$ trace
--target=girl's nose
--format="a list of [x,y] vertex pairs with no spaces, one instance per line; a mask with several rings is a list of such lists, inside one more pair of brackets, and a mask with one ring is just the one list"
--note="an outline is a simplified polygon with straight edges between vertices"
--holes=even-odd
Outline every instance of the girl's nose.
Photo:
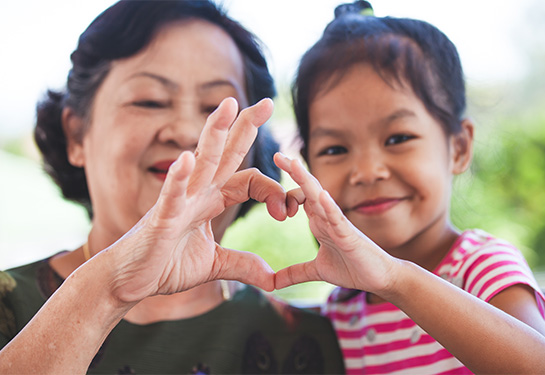
[[384,158],[374,153],[365,153],[365,155],[359,155],[355,157],[349,179],[350,184],[355,185],[363,184],[364,185],[371,185],[379,181],[384,180],[390,177],[390,171]]

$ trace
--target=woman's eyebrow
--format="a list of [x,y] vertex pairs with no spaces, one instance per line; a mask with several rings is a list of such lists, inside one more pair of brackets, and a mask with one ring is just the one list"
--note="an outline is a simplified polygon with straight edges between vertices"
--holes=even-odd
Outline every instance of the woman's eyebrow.
[[179,90],[179,85],[175,82],[167,78],[157,74],[148,72],[138,72],[128,78],[130,79],[140,77],[145,77],[153,79],[158,81],[169,89],[175,91]]
[[224,86],[228,86],[233,88],[238,91],[241,90],[241,89],[237,83],[227,79],[218,79],[211,81],[203,83],[205,84],[200,85],[200,91],[205,91],[219,87]]

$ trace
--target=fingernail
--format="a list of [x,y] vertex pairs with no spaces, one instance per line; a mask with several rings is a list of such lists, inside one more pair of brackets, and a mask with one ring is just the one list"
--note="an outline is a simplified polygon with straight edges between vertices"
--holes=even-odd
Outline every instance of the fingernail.
[[285,159],[290,161],[293,159],[289,157],[288,156],[281,152],[278,152],[279,155]]

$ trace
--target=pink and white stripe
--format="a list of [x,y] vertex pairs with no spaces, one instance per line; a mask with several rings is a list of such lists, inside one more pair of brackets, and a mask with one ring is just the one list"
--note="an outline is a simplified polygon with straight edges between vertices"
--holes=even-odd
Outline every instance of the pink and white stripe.
[[[369,305],[363,292],[346,301],[342,301],[342,295],[348,291],[339,287],[333,291],[323,312],[333,321],[344,355],[347,374],[471,374],[467,368],[395,306],[387,303]],[[438,266],[434,273],[486,301],[509,286],[517,284],[526,284],[534,289],[540,307],[544,306],[545,299],[527,264],[519,250],[509,243],[495,238],[480,230],[471,230],[463,233],[444,259]],[[542,308],[542,314],[545,318],[545,312]]]

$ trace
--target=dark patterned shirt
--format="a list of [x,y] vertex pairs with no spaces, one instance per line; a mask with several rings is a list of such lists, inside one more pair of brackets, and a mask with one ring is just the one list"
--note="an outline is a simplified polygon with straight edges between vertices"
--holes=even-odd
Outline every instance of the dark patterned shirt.
[[[129,374],[300,374],[337,374],[344,373],[342,356],[335,334],[329,321],[316,313],[295,308],[278,301],[250,286],[244,286],[232,298],[206,313],[192,318],[141,325],[122,320],[109,335],[93,360],[88,373]],[[64,280],[52,270],[47,259],[0,273],[0,347],[5,346],[27,323]]]

